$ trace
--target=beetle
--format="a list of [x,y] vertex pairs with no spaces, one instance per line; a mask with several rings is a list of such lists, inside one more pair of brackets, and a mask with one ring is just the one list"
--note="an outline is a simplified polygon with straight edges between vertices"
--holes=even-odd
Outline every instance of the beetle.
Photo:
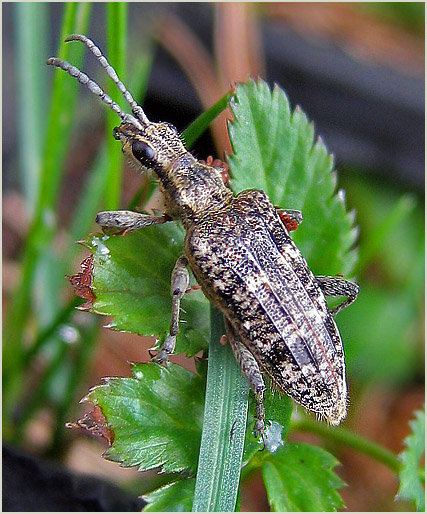
[[[93,81],[76,67],[62,60],[52,57],[46,62],[64,70],[95,94],[121,118],[121,124],[113,130],[113,136],[121,142],[123,152],[130,162],[155,174],[165,201],[165,215],[156,216],[124,210],[99,212],[95,221],[106,231],[126,232],[174,220],[180,221],[185,229],[184,252],[174,266],[171,279],[172,313],[169,333],[157,354],[152,357],[154,362],[165,363],[174,351],[179,328],[180,301],[189,286],[189,267],[206,297],[224,314],[226,334],[237,361],[255,396],[256,404],[254,433],[265,441],[264,373],[270,377],[274,386],[333,425],[339,424],[346,416],[347,393],[343,344],[333,316],[356,300],[359,290],[357,284],[339,277],[315,276],[289,235],[302,221],[302,212],[276,208],[262,190],[247,190],[235,195],[223,181],[224,166],[216,161],[198,161],[186,148],[176,128],[169,123],[151,122],[120,80],[98,47],[84,35],[71,35],[65,41],[81,41],[95,56],[126,99],[133,114],[126,113]],[[329,309],[326,300],[328,295],[345,296],[346,300],[333,309]]]

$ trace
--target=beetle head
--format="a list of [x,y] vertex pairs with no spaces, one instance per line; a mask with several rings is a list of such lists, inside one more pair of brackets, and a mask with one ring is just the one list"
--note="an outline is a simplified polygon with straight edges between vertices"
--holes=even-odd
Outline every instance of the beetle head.
[[164,170],[169,168],[174,160],[179,156],[186,152],[183,142],[175,127],[168,123],[158,123],[148,122],[140,128],[134,124],[125,121],[118,127],[113,130],[113,136],[122,143],[122,151],[131,163],[145,170],[149,170],[159,174],[160,169]]

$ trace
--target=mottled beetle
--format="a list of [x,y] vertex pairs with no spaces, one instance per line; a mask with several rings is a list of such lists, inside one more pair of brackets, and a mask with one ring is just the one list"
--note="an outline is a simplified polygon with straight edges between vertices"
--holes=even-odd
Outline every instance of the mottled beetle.
[[[224,315],[227,336],[237,360],[255,395],[257,405],[255,417],[255,434],[265,439],[263,398],[265,388],[262,373],[267,373],[275,386],[309,410],[313,411],[335,425],[345,418],[347,395],[343,346],[333,316],[356,299],[359,288],[355,283],[336,277],[314,276],[289,235],[303,219],[300,211],[277,209],[262,190],[247,190],[236,195],[223,183],[221,164],[199,162],[186,149],[175,127],[168,123],[154,123],[149,121],[141,107],[137,105],[97,46],[84,35],[71,35],[65,41],[81,41],[91,50],[130,105],[133,114],[127,114],[94,82],[77,68],[57,58],[48,59],[47,64],[61,68],[75,78],[118,114],[122,122],[112,133],[122,144],[122,149],[127,158],[142,169],[154,172],[165,200],[166,215],[156,217],[129,211],[106,211],[98,213],[96,222],[105,230],[129,231],[178,219],[186,230],[184,255],[179,258],[172,272],[171,286],[172,302],[172,317],[170,331],[159,352],[153,358],[154,362],[165,363],[174,349],[179,327],[180,302],[189,284],[188,266],[206,296]],[[330,311],[324,295],[347,296],[346,300]]]

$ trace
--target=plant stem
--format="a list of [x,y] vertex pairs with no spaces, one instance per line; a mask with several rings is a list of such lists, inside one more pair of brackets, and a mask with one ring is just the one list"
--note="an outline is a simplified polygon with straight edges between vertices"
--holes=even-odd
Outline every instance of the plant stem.
[[400,469],[400,462],[394,453],[380,445],[352,432],[348,429],[331,427],[309,419],[303,419],[296,421],[292,421],[291,428],[294,431],[303,431],[312,433],[339,444],[347,446],[357,450],[384,464],[391,469],[394,473],[398,474]]

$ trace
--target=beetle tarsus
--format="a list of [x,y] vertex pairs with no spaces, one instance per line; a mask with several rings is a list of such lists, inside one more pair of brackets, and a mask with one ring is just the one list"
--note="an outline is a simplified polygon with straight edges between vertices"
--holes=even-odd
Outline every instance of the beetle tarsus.
[[162,364],[168,362],[170,355],[174,353],[176,342],[176,337],[179,332],[179,317],[181,300],[188,288],[189,282],[189,274],[187,268],[188,261],[183,255],[177,260],[172,272],[171,281],[172,310],[170,330],[157,355],[152,357],[152,361]]
[[150,352],[150,354],[152,362],[158,363],[159,364],[163,364],[167,365],[169,361],[169,357],[170,353],[162,347],[158,353],[154,355]]

